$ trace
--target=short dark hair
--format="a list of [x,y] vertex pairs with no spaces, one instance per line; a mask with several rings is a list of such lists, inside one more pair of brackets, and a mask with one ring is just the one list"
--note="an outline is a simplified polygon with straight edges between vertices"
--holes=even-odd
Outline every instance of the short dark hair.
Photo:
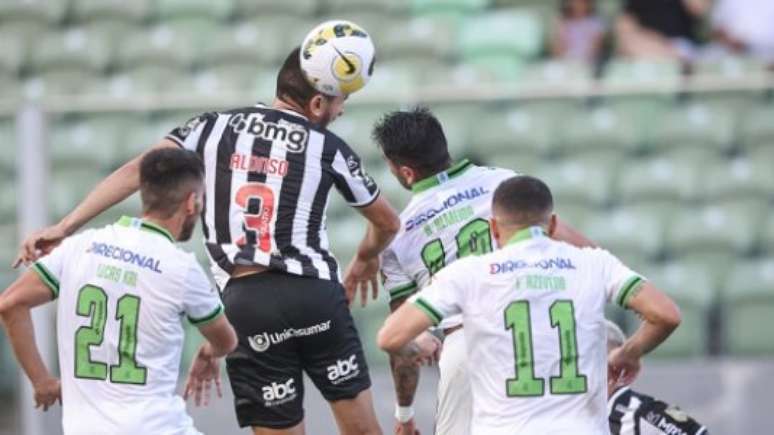
[[510,178],[502,182],[494,191],[492,207],[496,214],[501,212],[506,215],[510,223],[527,225],[543,224],[553,211],[553,199],[550,189],[544,182],[537,178],[524,175],[518,175]]
[[156,213],[165,218],[171,217],[185,199],[197,183],[201,183],[204,177],[204,166],[202,161],[196,153],[186,150],[174,148],[161,148],[148,152],[140,161],[140,190],[144,213]]
[[309,82],[306,78],[301,68],[300,61],[300,47],[295,47],[285,60],[281,68],[277,77],[276,92],[276,97],[285,101],[289,100],[303,107],[317,94],[320,94],[328,98],[328,96],[317,91]]
[[422,176],[429,176],[442,171],[448,166],[451,160],[445,135],[441,124],[427,107],[416,107],[407,111],[394,111],[386,114],[375,125],[372,132],[372,136],[387,158],[395,164],[408,166],[417,171]]

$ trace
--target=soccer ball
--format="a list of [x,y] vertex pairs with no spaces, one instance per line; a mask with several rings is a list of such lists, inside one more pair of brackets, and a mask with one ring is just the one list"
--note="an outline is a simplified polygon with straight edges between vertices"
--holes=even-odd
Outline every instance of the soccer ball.
[[363,88],[368,82],[373,72],[375,56],[375,49],[371,38],[363,28],[354,23],[343,20],[335,20],[322,23],[312,30],[305,38],[301,47],[300,60],[301,68],[307,79],[319,92],[332,96],[341,96],[351,94]]

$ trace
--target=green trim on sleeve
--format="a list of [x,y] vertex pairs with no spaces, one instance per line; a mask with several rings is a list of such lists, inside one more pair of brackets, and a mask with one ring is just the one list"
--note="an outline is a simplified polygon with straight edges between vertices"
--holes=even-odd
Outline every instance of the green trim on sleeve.
[[616,299],[617,304],[624,308],[627,308],[629,300],[634,296],[645,281],[642,277],[634,276],[625,282],[618,294],[617,301]]
[[224,314],[223,306],[219,304],[216,309],[209,314],[200,318],[193,318],[189,316],[188,317],[189,322],[193,325],[199,327],[203,326],[215,320]]
[[421,298],[417,298],[414,302],[415,306],[416,306],[426,314],[430,318],[434,325],[438,325],[444,317],[434,308],[426,301]]
[[391,302],[398,299],[408,296],[414,293],[418,287],[415,282],[410,283],[402,286],[399,286],[389,290],[390,300]]
[[33,264],[32,268],[38,275],[42,281],[51,291],[54,299],[58,298],[59,290],[59,282],[51,272],[40,262],[37,262]]

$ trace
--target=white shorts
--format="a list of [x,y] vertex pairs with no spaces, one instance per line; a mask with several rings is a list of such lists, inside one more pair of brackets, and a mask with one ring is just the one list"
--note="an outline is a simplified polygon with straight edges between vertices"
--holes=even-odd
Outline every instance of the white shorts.
[[440,377],[438,387],[438,399],[435,435],[469,435],[471,431],[472,407],[472,393],[470,388],[465,335],[463,330],[457,330],[445,338],[443,348],[439,362]]

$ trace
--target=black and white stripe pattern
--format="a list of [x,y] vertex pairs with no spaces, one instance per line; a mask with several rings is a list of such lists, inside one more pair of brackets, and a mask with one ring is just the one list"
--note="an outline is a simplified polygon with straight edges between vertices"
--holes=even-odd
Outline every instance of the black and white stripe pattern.
[[[196,117],[169,133],[166,138],[187,149],[196,151],[204,160],[206,176],[206,197],[202,217],[206,246],[217,280],[222,284],[237,264],[257,264],[299,275],[329,280],[339,280],[339,265],[329,251],[325,220],[330,191],[334,186],[351,206],[357,207],[366,206],[375,200],[380,190],[365,172],[359,157],[341,139],[324,129],[317,128],[297,113],[258,105],[224,112],[208,112]],[[271,249],[260,249],[260,231],[246,227],[245,214],[265,217],[264,198],[250,196],[247,204],[238,205],[237,193],[248,185],[264,190],[268,187],[273,194],[273,212],[270,221],[261,221],[261,225],[268,225]],[[273,169],[246,169],[239,161],[252,158],[260,162],[272,162]],[[289,140],[291,130],[295,134],[293,143]],[[277,129],[284,129],[285,133],[277,133]],[[270,131],[272,135],[260,133]],[[285,165],[281,171],[278,165]]]

